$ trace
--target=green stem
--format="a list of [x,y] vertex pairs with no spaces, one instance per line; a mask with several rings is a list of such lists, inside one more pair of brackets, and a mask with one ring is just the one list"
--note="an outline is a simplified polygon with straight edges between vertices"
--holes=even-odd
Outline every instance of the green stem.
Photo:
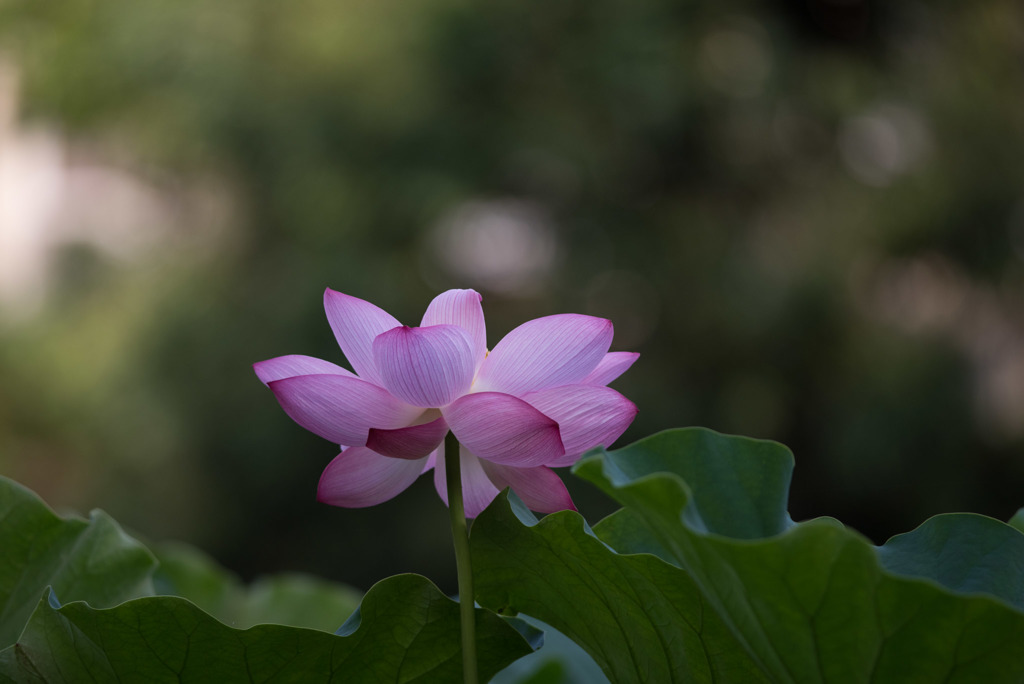
[[468,527],[464,510],[461,471],[460,446],[453,433],[448,432],[445,445],[445,464],[449,509],[456,559],[460,609],[464,684],[478,684],[478,675],[475,642],[475,627],[474,596],[469,545]]

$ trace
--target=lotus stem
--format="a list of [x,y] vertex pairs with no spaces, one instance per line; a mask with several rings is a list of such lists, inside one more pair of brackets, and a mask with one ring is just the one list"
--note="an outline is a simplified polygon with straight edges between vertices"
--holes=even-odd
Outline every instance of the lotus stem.
[[461,470],[460,445],[453,433],[449,432],[445,444],[445,465],[449,510],[456,560],[461,623],[461,637],[463,661],[463,684],[478,684],[478,675],[475,642],[475,627],[474,596],[467,521],[464,509]]

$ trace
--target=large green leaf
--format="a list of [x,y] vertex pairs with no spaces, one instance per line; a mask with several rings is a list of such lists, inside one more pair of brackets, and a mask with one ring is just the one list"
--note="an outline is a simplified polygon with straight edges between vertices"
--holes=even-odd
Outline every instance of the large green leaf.
[[687,573],[649,555],[619,556],[587,531],[580,515],[568,512],[550,515],[534,526],[523,525],[527,511],[514,512],[504,496],[477,518],[471,538],[477,597],[479,604],[505,614],[524,613],[546,621],[581,645],[598,663],[612,682],[636,682],[711,681],[715,677],[729,681],[766,681],[751,656],[742,648],[716,613],[708,609],[699,589]]
[[150,575],[156,564],[154,557],[140,544],[126,535],[112,519],[101,511],[94,511],[88,520],[72,517],[62,518],[55,513],[32,492],[14,481],[0,477],[0,649],[14,643],[35,608],[46,587],[50,585],[61,601],[86,601],[97,607],[112,606],[130,598],[152,594]]
[[897,574],[932,579],[958,594],[988,594],[998,598],[1020,611],[1024,611],[1024,534],[1007,524],[981,515],[960,513],[934,516],[912,532],[895,536],[877,550],[885,568]]
[[161,544],[155,551],[160,564],[154,576],[155,589],[159,593],[185,597],[225,624],[241,630],[263,622],[316,629],[333,633],[358,606],[362,595],[353,588],[304,575],[291,573],[260,578],[246,588],[240,580],[197,549],[183,544]]
[[[153,597],[129,601],[111,609],[97,610],[80,601],[59,607],[41,600],[19,643],[0,652],[0,678],[16,682],[54,682],[113,681],[154,683],[187,681],[236,682],[325,682],[364,683],[392,682],[429,683],[461,680],[461,659],[458,604],[446,597],[427,579],[416,575],[400,575],[380,582],[367,593],[357,615],[347,625],[346,637],[307,629],[275,625],[259,625],[243,631],[227,627],[186,600],[175,597]],[[491,612],[476,609],[479,667],[483,681],[516,659],[530,652],[531,647],[515,628]]]
[[[727,681],[832,682],[897,681],[1024,681],[1024,613],[1014,607],[1021,583],[1024,557],[1014,528],[976,516],[952,516],[897,539],[881,549],[831,519],[820,519],[793,525],[784,511],[792,457],[781,445],[693,429],[664,432],[617,451],[592,453],[575,470],[625,506],[589,532],[579,515],[567,511],[537,521],[502,498],[477,519],[472,535],[478,602],[497,611],[527,613],[548,622],[581,644],[615,682]],[[955,572],[936,567],[956,557]]]
[[[352,589],[299,575],[270,576],[247,587],[200,552],[182,545],[164,545],[158,552],[160,568],[150,551],[126,535],[105,513],[94,512],[89,521],[56,516],[36,495],[11,480],[0,479],[0,589],[2,599],[0,681],[78,682],[83,681],[217,681],[394,681],[427,682],[459,679],[461,671],[458,606],[422,576],[400,576],[378,583],[358,605],[359,595]],[[480,672],[488,677],[531,650],[540,633],[526,625],[477,610]],[[345,637],[304,628],[308,627],[333,632],[351,613]],[[170,596],[153,597],[154,590],[184,596],[192,601]],[[242,630],[258,622],[276,622]]]

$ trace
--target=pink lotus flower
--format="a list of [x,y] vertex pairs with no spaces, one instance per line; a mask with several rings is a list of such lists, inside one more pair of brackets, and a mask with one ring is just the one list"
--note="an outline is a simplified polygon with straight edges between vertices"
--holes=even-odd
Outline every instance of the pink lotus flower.
[[450,429],[461,444],[461,464],[466,516],[475,518],[501,490],[509,486],[532,509],[543,513],[575,508],[560,478],[549,468],[572,465],[584,451],[598,445],[610,445],[630,425],[637,411],[633,403],[606,385],[630,367],[639,354],[608,351],[614,331],[610,321],[585,315],[561,314],[532,320],[513,330],[488,353],[480,294],[472,290],[449,290],[431,301],[419,327],[405,327],[383,310],[363,300],[328,289],[323,296],[327,317],[339,344],[355,373],[323,360],[301,355],[280,356],[254,365],[257,377],[273,391],[286,413],[302,427],[343,447],[341,453],[326,467],[318,486],[318,500],[341,507],[367,507],[393,498],[432,467],[439,496],[447,503],[443,453],[445,436]]

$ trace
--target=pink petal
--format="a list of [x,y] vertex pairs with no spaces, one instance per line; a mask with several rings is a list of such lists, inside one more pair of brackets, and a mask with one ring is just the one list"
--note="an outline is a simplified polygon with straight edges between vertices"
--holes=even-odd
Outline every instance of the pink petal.
[[302,375],[327,374],[343,375],[355,377],[350,371],[327,361],[312,357],[301,355],[287,355],[256,363],[253,366],[258,378],[266,385],[275,380]]
[[[469,452],[466,448],[462,447],[460,451],[460,465],[463,495],[463,504],[467,518],[475,518],[486,508],[499,492],[482,468],[482,461]],[[439,449],[435,465],[434,484],[442,500],[448,505],[448,499],[446,479],[445,460],[443,456],[443,449]]]
[[300,425],[314,433],[337,444],[352,446],[364,446],[370,427],[390,429],[406,426],[424,411],[420,408],[411,406],[390,395],[385,389],[355,377],[322,374],[297,376],[269,382],[269,386],[287,414]]
[[422,473],[425,473],[435,467],[436,460],[437,458],[438,450],[443,451],[443,443],[439,447],[439,449],[431,453],[427,459],[423,467]]
[[432,421],[425,423],[391,430],[370,428],[366,446],[376,452],[389,457],[407,459],[419,459],[429,456],[443,441],[449,430],[448,425],[442,416]]
[[486,331],[483,311],[481,306],[482,296],[474,290],[469,289],[463,290],[453,289],[438,295],[430,304],[425,312],[421,323],[423,327],[446,324],[459,326],[468,332],[471,338],[476,370],[486,355]]
[[594,370],[580,381],[579,384],[605,386],[616,379],[632,366],[639,357],[639,353],[625,352],[608,352],[602,359]]
[[565,448],[564,456],[552,460],[545,465],[560,467],[570,465],[584,452],[599,445],[610,446],[629,426],[637,413],[637,408],[633,403],[614,390],[606,387],[583,385],[572,385],[545,390],[527,395],[523,398],[540,411],[558,422],[562,441]]
[[357,374],[362,378],[378,385],[382,384],[374,362],[372,347],[373,341],[381,333],[401,325],[394,317],[373,304],[327,288],[324,295],[325,310],[328,320],[341,349]]
[[455,325],[439,325],[423,328],[397,327],[379,335],[373,342],[374,359],[384,387],[394,395],[413,405],[424,407],[439,407],[449,403],[469,390],[475,371],[471,337],[465,330]]
[[543,465],[563,456],[564,452],[557,423],[526,402],[510,395],[496,392],[485,392],[465,395],[441,410],[458,440],[477,456],[502,464],[524,467]]
[[344,450],[328,464],[319,481],[317,495],[318,501],[331,505],[349,508],[367,507],[387,501],[403,491],[419,477],[423,470],[425,458],[420,460],[409,460],[389,458],[364,447],[351,447]]
[[513,330],[498,343],[482,364],[474,387],[476,391],[498,391],[517,396],[551,387],[577,383],[594,370],[607,352],[613,336],[613,326],[609,320],[575,314],[561,314],[528,321]]
[[561,478],[547,467],[519,468],[504,466],[482,460],[479,463],[494,485],[500,490],[510,487],[531,510],[543,513],[550,513],[562,510],[577,510]]

